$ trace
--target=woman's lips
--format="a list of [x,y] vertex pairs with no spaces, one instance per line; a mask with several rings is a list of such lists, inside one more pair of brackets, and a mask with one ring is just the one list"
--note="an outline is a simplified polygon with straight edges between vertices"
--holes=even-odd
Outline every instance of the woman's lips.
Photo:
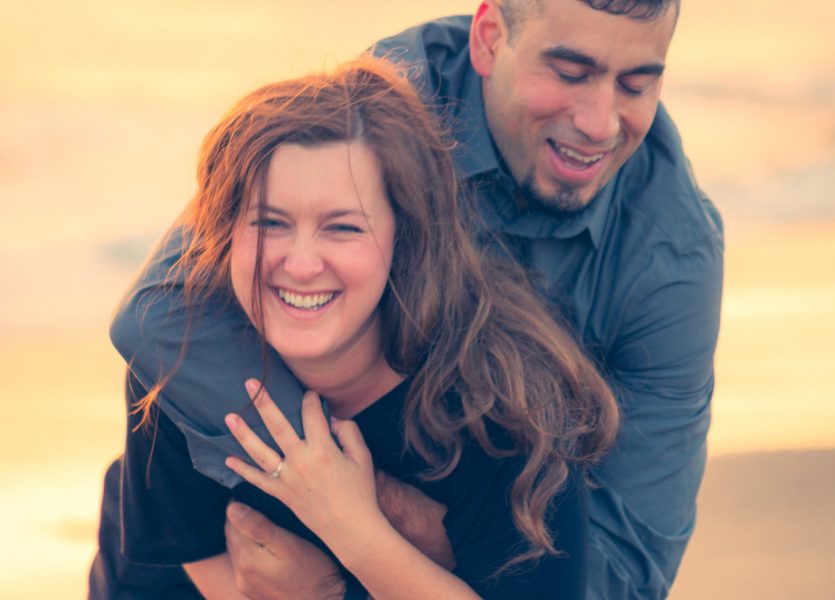
[[309,294],[304,294],[290,291],[283,288],[277,288],[277,294],[283,303],[289,306],[300,310],[313,311],[320,310],[329,304],[339,294],[336,292],[324,292]]

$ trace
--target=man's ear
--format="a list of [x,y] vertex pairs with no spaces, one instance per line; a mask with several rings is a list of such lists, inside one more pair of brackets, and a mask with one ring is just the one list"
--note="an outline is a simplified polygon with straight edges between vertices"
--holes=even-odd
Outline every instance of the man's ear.
[[499,44],[506,35],[506,28],[498,6],[494,0],[484,0],[477,9],[472,21],[469,38],[471,62],[475,71],[483,78],[489,77],[492,73],[496,52]]

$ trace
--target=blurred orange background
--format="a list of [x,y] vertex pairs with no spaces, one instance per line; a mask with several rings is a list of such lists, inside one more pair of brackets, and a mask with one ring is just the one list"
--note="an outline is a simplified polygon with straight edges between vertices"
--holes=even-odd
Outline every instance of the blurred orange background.
[[[28,3],[3,2],[0,23],[0,340],[0,532],[0,589],[4,598],[83,598],[94,545],[102,476],[108,461],[119,453],[124,434],[122,388],[123,364],[106,337],[110,313],[151,245],[191,196],[199,141],[232,102],[257,85],[329,66],[355,55],[378,38],[432,17],[474,11],[476,0],[383,1],[183,0],[129,2],[34,0]],[[827,598],[835,586],[835,520],[835,267],[835,5],[825,0],[775,1],[685,0],[669,59],[663,99],[678,124],[699,181],[723,212],[727,231],[726,285],[708,470],[700,499],[699,525],[670,598]]]

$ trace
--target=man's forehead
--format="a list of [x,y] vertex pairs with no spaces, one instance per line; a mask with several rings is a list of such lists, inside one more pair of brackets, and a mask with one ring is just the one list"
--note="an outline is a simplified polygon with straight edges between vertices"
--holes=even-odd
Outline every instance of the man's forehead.
[[664,16],[671,10],[674,18],[678,16],[680,5],[680,0],[499,0],[500,3],[519,7],[520,11],[530,15],[536,12],[542,12],[544,8],[566,3],[572,3],[584,5],[594,10],[641,21],[651,21]]
[[518,8],[502,10],[504,14],[514,14],[519,22],[542,19],[557,23],[567,21],[570,14],[574,16],[586,14],[590,17],[612,18],[619,23],[643,23],[651,30],[655,25],[664,28],[670,25],[674,26],[677,21],[679,10],[679,0],[658,1],[624,0],[500,0],[500,4]]
[[576,52],[590,57],[602,64],[631,63],[632,68],[647,63],[663,62],[675,28],[676,12],[668,8],[651,19],[638,19],[622,14],[616,14],[595,8],[584,0],[541,0],[542,9],[521,23],[516,40],[536,44],[537,50],[547,56],[553,49],[566,47]]

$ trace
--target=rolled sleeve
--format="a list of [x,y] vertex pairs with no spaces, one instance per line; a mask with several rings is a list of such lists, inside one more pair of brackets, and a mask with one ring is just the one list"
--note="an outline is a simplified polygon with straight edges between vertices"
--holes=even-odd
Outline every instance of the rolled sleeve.
[[591,492],[590,569],[592,573],[590,598],[611,599],[666,598],[695,523],[696,499],[706,460],[706,438],[710,422],[710,402],[714,387],[713,360],[718,333],[722,282],[722,245],[711,241],[683,254],[664,245],[654,248],[622,314],[630,315],[608,357],[607,367],[622,410],[622,424],[614,450],[592,472],[599,485]]

